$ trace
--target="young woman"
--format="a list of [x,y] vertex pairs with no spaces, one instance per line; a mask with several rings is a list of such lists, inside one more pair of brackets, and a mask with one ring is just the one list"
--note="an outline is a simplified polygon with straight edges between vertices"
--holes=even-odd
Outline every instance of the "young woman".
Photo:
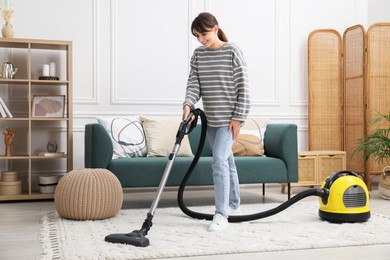
[[216,209],[213,220],[208,229],[210,231],[222,230],[228,226],[228,215],[240,214],[240,200],[239,181],[232,151],[232,144],[239,134],[241,126],[245,121],[250,108],[250,102],[248,80],[246,66],[242,53],[237,46],[229,42],[224,32],[220,29],[216,19],[211,13],[200,13],[194,20],[190,30],[202,45],[195,50],[190,62],[191,69],[188,80],[185,99],[183,106],[183,119],[187,118],[191,109],[194,109],[195,104],[202,98],[203,108],[207,118],[207,133],[213,154],[212,171],[214,184],[215,202]]

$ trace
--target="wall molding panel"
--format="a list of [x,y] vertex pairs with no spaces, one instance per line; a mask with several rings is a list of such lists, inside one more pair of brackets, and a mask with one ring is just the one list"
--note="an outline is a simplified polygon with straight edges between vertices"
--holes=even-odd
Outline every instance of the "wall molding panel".
[[100,32],[99,34],[100,29],[99,24],[99,0],[92,0],[92,32],[93,36],[92,41],[92,54],[93,52],[92,61],[92,77],[91,96],[82,98],[83,97],[78,97],[74,95],[74,99],[73,100],[74,104],[87,105],[99,105],[99,90],[100,86],[99,81],[99,68],[100,63],[99,56],[99,38]]
[[[184,23],[179,26],[175,24],[178,17],[182,18],[186,21],[192,20],[189,17],[191,2],[176,0],[167,1],[177,6],[176,17],[159,10],[162,9],[170,10],[166,3],[159,1],[137,1],[131,2],[123,0],[112,0],[111,25],[112,36],[111,41],[111,94],[110,105],[137,105],[141,104],[150,105],[164,105],[167,99],[169,103],[175,102],[181,105],[185,90],[188,67],[188,24]],[[152,24],[143,30],[133,21],[141,21],[145,19]],[[138,7],[144,10],[150,7],[151,2],[156,5],[156,9],[147,14],[137,11]],[[133,17],[126,27],[123,22],[128,16]],[[129,40],[123,41],[123,34],[129,34]],[[157,39],[158,35],[168,38],[164,41]],[[181,86],[180,94],[175,90]],[[161,27],[161,33],[154,28]],[[168,27],[179,27],[180,29],[172,29]],[[177,35],[175,40],[170,34]],[[136,72],[143,72],[143,76]],[[169,26],[161,26],[165,23]],[[126,65],[128,70],[123,69]]]

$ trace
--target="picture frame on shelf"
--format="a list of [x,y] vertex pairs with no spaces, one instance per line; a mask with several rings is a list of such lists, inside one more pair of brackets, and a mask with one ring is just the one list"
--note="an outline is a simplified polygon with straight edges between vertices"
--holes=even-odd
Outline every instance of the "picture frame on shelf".
[[33,95],[32,102],[32,117],[64,117],[65,103],[65,95]]

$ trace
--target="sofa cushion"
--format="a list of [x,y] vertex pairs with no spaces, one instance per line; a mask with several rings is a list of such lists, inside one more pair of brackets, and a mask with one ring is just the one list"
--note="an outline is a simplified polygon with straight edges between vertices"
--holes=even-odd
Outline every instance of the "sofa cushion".
[[[109,164],[108,169],[115,173],[124,188],[129,187],[157,187],[160,183],[166,166],[168,162],[168,157],[139,157],[137,158],[126,158],[114,160]],[[189,181],[191,185],[212,185],[211,165],[212,157],[202,157],[195,168],[192,176]],[[194,157],[176,157],[167,180],[166,186],[179,186],[189,167]]]
[[[147,154],[148,157],[157,156],[169,156],[175,144],[177,132],[182,119],[178,116],[146,116],[142,115],[144,116],[140,116],[145,134],[148,149]],[[193,155],[187,134],[182,140],[180,148],[176,156],[193,156]]]
[[[139,157],[137,158],[124,158],[111,161],[108,167],[109,170],[115,173],[124,188],[129,187],[155,187],[159,185],[166,166],[168,162],[168,157]],[[236,164],[240,183],[280,182],[281,183],[288,182],[287,168],[283,160],[276,158],[253,156],[235,157]],[[212,172],[211,166],[212,162],[212,157],[200,157],[199,161],[195,168],[187,184],[193,186],[208,185],[213,185]],[[177,157],[172,166],[166,185],[169,186],[179,186],[181,183],[194,157]]]
[[98,117],[97,119],[98,123],[102,125],[107,132],[111,139],[113,146],[113,159],[119,158],[130,157],[146,156],[147,150],[144,132],[141,123],[140,116],[119,116],[117,117]]

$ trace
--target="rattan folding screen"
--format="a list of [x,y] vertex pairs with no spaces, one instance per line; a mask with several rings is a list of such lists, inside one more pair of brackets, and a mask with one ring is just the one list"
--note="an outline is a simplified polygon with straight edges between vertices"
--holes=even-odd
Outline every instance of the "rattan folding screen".
[[[366,114],[368,119],[367,128],[368,133],[372,132],[375,128],[384,127],[384,125],[374,125],[370,124],[373,117],[378,116],[378,113],[384,114],[388,114],[390,110],[390,23],[380,23],[372,25],[368,30],[367,39],[367,91],[366,89],[367,97],[367,110]],[[375,163],[372,158],[367,165],[368,172],[371,174],[379,174],[383,172],[384,164]]]
[[344,115],[344,149],[347,154],[347,166],[349,170],[361,173],[365,172],[365,164],[361,154],[352,157],[353,152],[357,146],[357,140],[364,138],[366,131],[365,103],[365,98],[366,66],[365,68],[366,60],[366,33],[364,27],[359,25],[348,28],[343,35],[343,53],[344,89],[343,93]]
[[309,126],[309,150],[343,150],[342,117],[342,63],[341,36],[336,30],[316,30],[309,35],[308,44],[308,78],[309,95],[308,110],[309,116],[308,120]]
[[331,29],[315,30],[308,36],[308,84],[309,98],[308,102],[309,142],[309,150],[345,150],[347,154],[347,169],[361,173],[369,187],[371,186],[370,175],[381,173],[384,166],[371,160],[364,162],[361,155],[351,156],[359,140],[376,127],[384,127],[379,125],[370,125],[371,120],[380,113],[387,114],[390,110],[390,23],[378,23],[371,26],[366,33],[363,26],[357,25],[349,28],[344,32],[342,41],[339,32]]

